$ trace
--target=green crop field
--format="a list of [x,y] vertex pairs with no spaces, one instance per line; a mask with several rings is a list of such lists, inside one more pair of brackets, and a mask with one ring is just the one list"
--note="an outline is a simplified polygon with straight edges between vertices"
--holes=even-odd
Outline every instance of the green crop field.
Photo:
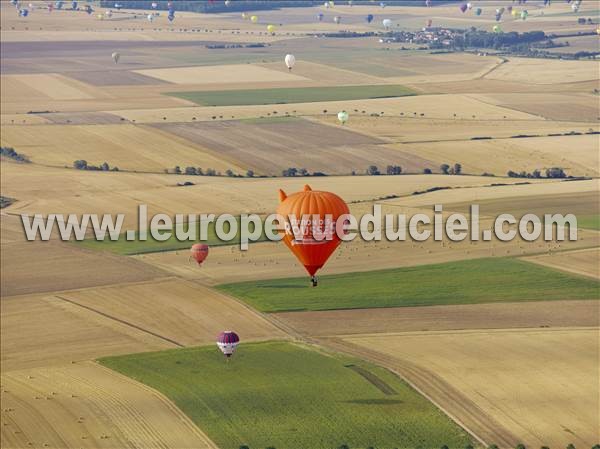
[[351,100],[408,96],[417,94],[412,90],[400,85],[361,85],[355,86],[312,87],[304,88],[284,88],[216,91],[175,92],[166,94],[190,101],[202,106],[223,106],[273,104],[302,103],[310,102]]
[[322,276],[317,288],[310,287],[306,278],[266,280],[220,285],[218,289],[238,297],[262,312],[273,312],[307,310],[322,310],[456,304],[571,299],[597,299],[600,293],[600,282],[580,277],[512,258],[488,258],[447,263],[367,272]]
[[462,448],[469,443],[469,436],[425,399],[389,371],[353,358],[326,355],[306,347],[284,342],[242,344],[228,362],[216,347],[189,348],[106,358],[99,361],[104,365],[150,386],[165,394],[207,434],[221,449],[237,449],[242,445],[263,449],[269,447],[280,449],[334,449],[346,443],[350,448],[438,448],[445,444],[450,448]]
[[597,215],[589,215],[577,216],[577,223],[579,228],[589,229],[596,230],[600,230],[600,215],[596,214]]
[[[120,234],[118,240],[110,240],[107,238],[101,241],[91,238],[80,241],[74,241],[74,243],[83,247],[94,250],[107,251],[122,255],[131,255],[180,250],[189,248],[195,243],[199,242],[206,243],[210,246],[233,245],[239,245],[240,241],[240,218],[236,216],[238,233],[235,238],[229,241],[224,241],[217,236],[215,229],[215,222],[209,223],[207,227],[206,240],[199,241],[199,237],[193,241],[183,240],[178,240],[175,226],[170,236],[167,240],[161,241],[155,239],[148,230],[147,240],[140,240],[138,232],[133,240],[126,240],[126,233]],[[187,231],[187,224],[178,227],[183,231]],[[229,231],[229,226],[225,223],[224,228],[225,233]],[[196,229],[198,237],[200,232],[200,224],[198,224]],[[266,239],[265,233],[258,239],[261,241]]]

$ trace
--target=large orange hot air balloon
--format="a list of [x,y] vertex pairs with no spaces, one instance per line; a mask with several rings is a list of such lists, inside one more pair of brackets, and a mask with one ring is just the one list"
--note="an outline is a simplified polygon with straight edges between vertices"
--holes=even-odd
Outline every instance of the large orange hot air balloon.
[[338,196],[330,192],[314,191],[306,184],[304,190],[288,196],[280,189],[280,204],[276,212],[285,219],[285,229],[281,231],[284,235],[283,240],[305,268],[311,277],[312,286],[317,286],[316,273],[325,263],[341,242],[336,232],[336,223],[341,216],[350,213],[347,204]]
[[202,244],[196,243],[198,244],[194,244],[191,248],[191,257],[199,264],[197,265],[201,265],[206,258],[207,258],[209,250],[209,246],[206,244]]

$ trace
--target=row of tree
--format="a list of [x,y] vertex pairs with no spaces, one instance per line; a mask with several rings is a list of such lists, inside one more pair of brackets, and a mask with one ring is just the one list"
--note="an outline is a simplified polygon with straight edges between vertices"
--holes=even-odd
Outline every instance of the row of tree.
[[[536,169],[532,172],[520,171],[522,172],[517,172],[510,170],[507,173],[508,176],[514,178],[532,178],[537,179],[542,178],[542,172]],[[563,168],[557,167],[553,167],[545,170],[545,178],[555,178],[559,179],[569,177],[566,173]]]
[[10,147],[0,147],[0,154],[1,156],[9,158],[15,161],[20,162],[29,163],[30,161],[26,156],[15,151],[14,148]]
[[[520,443],[515,446],[515,449],[527,449],[526,445]],[[338,445],[337,449],[351,449],[349,445],[343,444],[339,446]],[[490,444],[487,449],[499,449],[498,445],[494,444]],[[568,444],[564,449],[576,449],[575,444]],[[238,449],[250,449],[250,446],[246,445],[240,445]],[[463,449],[474,449],[473,445],[469,443]],[[596,444],[590,449],[600,449],[600,444]],[[449,449],[448,445],[442,445],[439,449]],[[547,446],[541,446],[540,449],[551,449]],[[265,449],[277,449],[273,446],[269,446]],[[365,449],[375,449],[375,446],[369,446]]]
[[119,167],[110,167],[108,163],[106,162],[98,166],[94,165],[90,165],[86,160],[76,160],[72,163],[74,168],[79,170],[102,171],[119,171]]

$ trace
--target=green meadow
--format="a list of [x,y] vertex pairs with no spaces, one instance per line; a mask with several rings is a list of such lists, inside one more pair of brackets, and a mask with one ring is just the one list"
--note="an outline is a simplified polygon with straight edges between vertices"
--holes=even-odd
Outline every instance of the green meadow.
[[389,371],[350,357],[326,355],[310,348],[285,342],[240,344],[232,359],[226,360],[216,347],[189,348],[105,358],[100,360],[103,365],[144,383],[166,395],[222,449],[237,449],[243,445],[253,448],[300,449],[335,449],[345,444],[352,448],[438,448],[446,445],[450,448],[464,448],[469,442],[469,436],[445,416],[438,409]]
[[597,299],[600,295],[600,281],[580,277],[513,258],[486,258],[439,264],[375,271],[323,276],[319,278],[319,286],[315,288],[310,287],[307,278],[293,278],[256,281],[219,285],[219,289],[244,301],[262,312],[273,312],[311,310],[324,310],[460,304],[546,300],[581,299]]
[[190,101],[203,106],[223,106],[246,105],[278,104],[352,100],[397,97],[416,95],[415,91],[400,85],[360,85],[354,86],[311,87],[301,88],[284,88],[240,90],[208,91],[174,92],[166,94]]

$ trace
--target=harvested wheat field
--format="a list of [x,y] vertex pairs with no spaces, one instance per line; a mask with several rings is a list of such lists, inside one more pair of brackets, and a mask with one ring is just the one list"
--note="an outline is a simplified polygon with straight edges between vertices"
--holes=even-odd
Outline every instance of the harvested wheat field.
[[309,337],[325,337],[364,334],[385,334],[391,332],[421,332],[453,330],[529,328],[596,327],[600,326],[599,305],[597,301],[589,300],[555,301],[457,305],[445,305],[422,307],[409,307],[323,311],[287,312],[274,314],[278,319],[298,332]]
[[545,84],[549,85],[566,81],[570,82],[596,80],[600,79],[598,71],[599,66],[597,61],[568,61],[522,58],[510,58],[508,62],[502,65],[487,75],[486,78],[510,81],[527,82],[532,82],[536,84]]
[[94,449],[124,447],[200,449],[216,449],[216,445],[185,415],[164,396],[142,384],[92,362],[82,362],[69,365],[5,372],[1,376],[2,388],[1,398],[3,406],[1,436],[2,447],[8,449],[20,449],[25,447],[78,448]]
[[[436,168],[443,163],[461,162],[464,173],[478,174],[489,173],[504,177],[509,171],[520,172],[525,171],[529,173],[538,170],[542,172],[547,168],[556,167],[563,167],[571,176],[580,176],[597,177],[600,173],[600,146],[597,135],[576,135],[574,136],[539,137],[513,139],[502,138],[498,139],[476,140],[460,142],[452,141],[438,142],[397,144],[392,147],[401,151],[431,161],[431,166]],[[456,154],[459,146],[460,153]]]
[[[590,447],[599,441],[598,425],[600,409],[598,384],[599,368],[599,328],[476,331],[457,331],[359,336],[344,338],[345,342],[389,359],[388,366],[393,366],[438,403],[441,407],[461,421],[464,407],[477,414],[485,410],[485,415],[498,423],[498,429],[489,429],[489,433],[478,435],[488,444],[509,445],[513,446],[519,442],[531,447],[546,445],[552,447],[563,447],[570,443],[584,447]],[[453,390],[465,399],[465,403],[454,403]],[[437,388],[444,384],[449,387],[448,392]]]
[[348,174],[354,171],[361,173],[371,164],[384,167],[391,164],[399,164],[408,172],[422,171],[424,167],[432,165],[428,160],[380,145],[383,141],[340,128],[329,127],[309,121],[295,118],[283,118],[275,121],[230,121],[214,123],[153,125],[164,131],[183,137],[216,154],[250,168],[259,174],[278,175],[290,166],[307,169],[310,173],[317,172],[328,174]]
[[177,347],[174,343],[63,300],[57,295],[40,295],[4,297],[0,302],[2,321],[1,330],[2,334],[1,357],[3,371],[68,364],[75,361],[88,360],[107,355],[159,350]]
[[[148,207],[148,214],[165,213],[172,216],[176,213],[232,213],[272,213],[278,205],[278,188],[291,192],[298,191],[308,182],[316,190],[333,190],[348,202],[367,201],[390,195],[407,195],[436,186],[467,187],[489,185],[493,180],[488,177],[431,175],[427,176],[408,175],[399,177],[383,176],[293,178],[239,178],[153,174],[102,172],[44,167],[34,164],[2,163],[2,194],[19,200],[7,210],[14,214],[85,213],[125,213],[123,229],[132,229],[137,223],[138,206],[145,203]],[[194,182],[191,186],[177,187],[177,183]],[[512,183],[520,181],[507,179],[502,182]],[[360,182],[360,189],[356,188],[357,178]]]
[[600,267],[599,263],[600,257],[600,248],[593,248],[589,249],[574,251],[570,251],[524,258],[526,260],[563,271],[596,278],[600,278]]
[[284,337],[284,334],[259,315],[240,303],[218,292],[193,282],[176,279],[168,279],[160,281],[81,290],[61,293],[60,297],[71,304],[92,310],[103,316],[109,316],[114,320],[123,320],[133,327],[144,329],[148,333],[159,335],[165,340],[170,340],[181,346],[212,344],[216,335],[225,328],[234,328],[246,341],[261,340]]
[[[486,257],[503,257],[545,253],[568,249],[587,248],[600,245],[600,232],[585,230],[578,230],[578,241],[552,242],[526,242],[516,239],[510,242],[501,242],[497,240],[472,242],[436,242],[432,240],[424,242],[413,242],[409,239],[403,242],[365,242],[359,239],[341,245],[330,259],[321,274],[333,274],[422,265]],[[177,251],[164,252],[134,256],[138,260],[156,267],[164,271],[208,285],[255,280],[307,276],[304,269],[283,243],[279,242],[252,243],[248,251],[241,251],[237,246],[215,247],[211,249],[211,262],[199,270],[189,264],[187,252]],[[490,228],[492,222],[482,220],[481,229]],[[411,213],[422,212],[431,214],[431,210],[412,210]]]
[[176,84],[210,84],[218,80],[218,83],[237,83],[241,82],[256,83],[269,83],[275,81],[303,81],[307,79],[293,74],[271,70],[262,67],[250,65],[236,65],[232,64],[227,66],[185,67],[162,69],[141,70],[134,72],[146,76],[156,78],[160,80]]
[[71,167],[75,160],[85,160],[92,165],[100,165],[105,161],[112,167],[117,167],[121,170],[162,173],[167,169],[171,170],[176,166],[210,167],[220,171],[231,169],[237,172],[244,172],[244,167],[236,164],[231,158],[223,158],[216,152],[210,151],[175,134],[143,126],[128,124],[96,125],[52,125],[36,127],[34,133],[30,128],[22,126],[7,126],[2,128],[2,145],[17,148],[32,161],[40,164],[58,167]]
[[8,296],[64,290],[153,279],[165,275],[159,270],[153,269],[132,259],[119,258],[109,254],[100,255],[96,252],[82,249],[70,243],[59,241],[55,238],[47,242],[37,241],[26,241],[21,228],[20,218],[2,215],[1,219],[2,233],[12,230],[13,236],[7,243],[3,238],[1,256],[1,272],[0,281],[2,297]]

